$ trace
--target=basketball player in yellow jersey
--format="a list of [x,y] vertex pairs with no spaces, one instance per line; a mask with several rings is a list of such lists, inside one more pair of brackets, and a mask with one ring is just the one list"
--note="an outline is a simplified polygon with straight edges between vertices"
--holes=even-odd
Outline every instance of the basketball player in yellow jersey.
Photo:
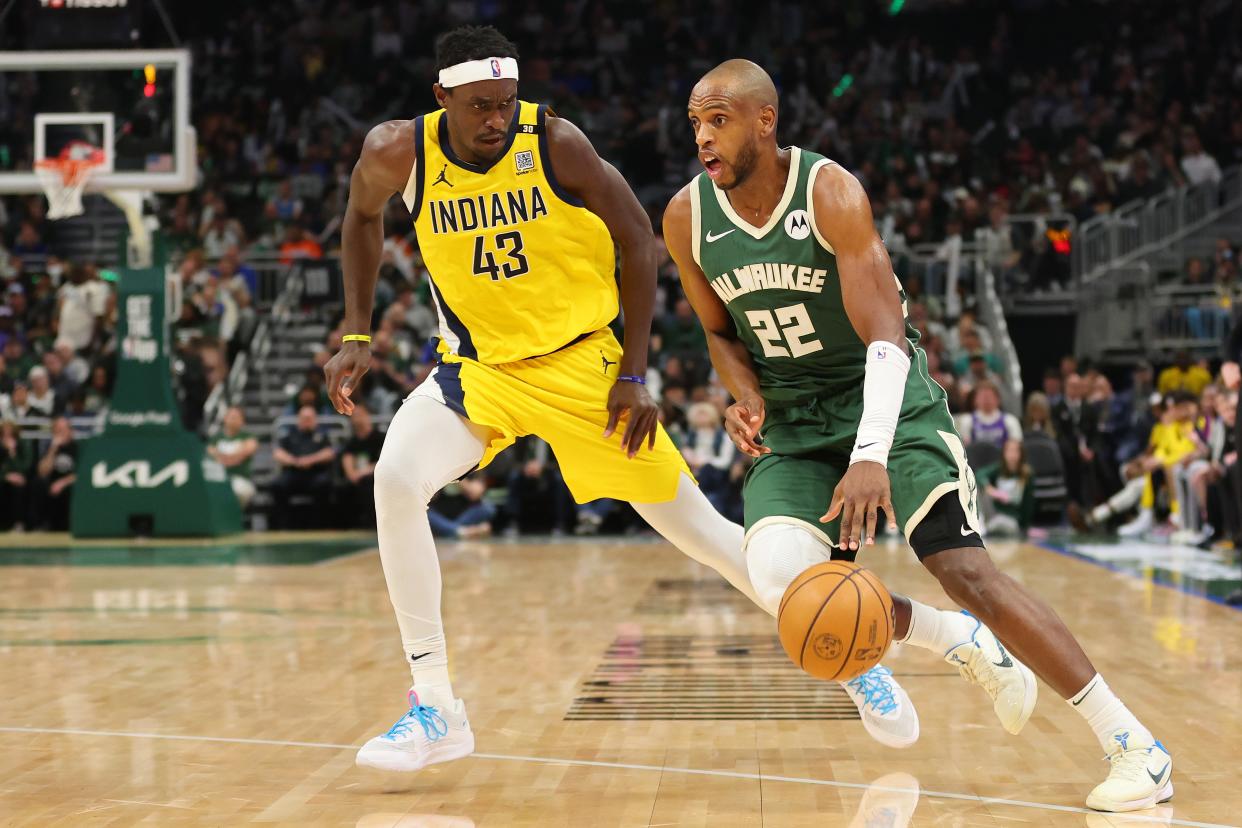
[[[655,417],[658,409],[643,385],[655,293],[656,251],[649,219],[618,171],[600,159],[582,131],[543,108],[517,99],[517,48],[492,27],[467,27],[445,34],[437,43],[438,82],[433,89],[442,109],[411,120],[384,123],[371,130],[353,174],[342,234],[346,306],[344,346],[325,367],[329,394],[338,412],[351,413],[350,393],[369,365],[369,327],[382,242],[382,213],[390,195],[401,193],[412,215],[440,319],[440,366],[403,404],[391,423],[374,476],[380,557],[413,679],[408,710],[388,732],[371,740],[358,752],[358,764],[390,770],[413,770],[470,754],[475,744],[462,704],[450,687],[440,606],[440,572],[425,508],[436,490],[489,461],[518,436],[536,433],[553,447],[569,489],[580,503],[602,497],[628,500],[650,525],[685,553],[716,570],[757,604],[742,551],[743,531],[713,510]],[[878,667],[846,686],[870,735],[888,745],[906,746],[918,738],[918,716],[889,672]],[[615,250],[620,252],[624,349],[606,326],[619,313]]]

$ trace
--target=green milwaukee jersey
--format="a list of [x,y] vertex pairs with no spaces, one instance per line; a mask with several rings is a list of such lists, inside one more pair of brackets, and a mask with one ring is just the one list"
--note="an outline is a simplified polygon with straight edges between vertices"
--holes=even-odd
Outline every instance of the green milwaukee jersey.
[[[765,399],[779,401],[815,396],[828,388],[863,384],[867,344],[861,341],[846,315],[835,254],[815,226],[810,184],[821,167],[835,163],[817,154],[792,146],[789,174],[782,197],[765,226],[757,227],[738,217],[725,194],[705,173],[698,176],[691,188],[693,257],[729,311],[739,336],[751,354]],[[919,334],[907,323],[912,348]],[[905,295],[894,275],[894,282],[904,306]]]

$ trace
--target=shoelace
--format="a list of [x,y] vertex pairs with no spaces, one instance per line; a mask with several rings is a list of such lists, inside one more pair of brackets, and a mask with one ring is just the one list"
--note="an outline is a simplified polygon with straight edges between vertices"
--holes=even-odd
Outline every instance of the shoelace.
[[437,741],[448,733],[448,724],[439,713],[437,707],[418,704],[416,694],[411,690],[409,696],[410,710],[395,723],[385,735],[386,738],[394,739],[407,734],[411,731],[415,722],[420,725],[426,738],[431,742]]
[[1147,766],[1153,748],[1135,749],[1127,750],[1120,747],[1103,758],[1111,764],[1110,778],[1119,778],[1129,781],[1141,780],[1148,773]]
[[897,709],[897,703],[893,692],[892,685],[887,679],[892,675],[890,669],[883,667],[876,667],[847,682],[847,686],[853,689],[863,696],[864,704],[881,714],[891,713]]

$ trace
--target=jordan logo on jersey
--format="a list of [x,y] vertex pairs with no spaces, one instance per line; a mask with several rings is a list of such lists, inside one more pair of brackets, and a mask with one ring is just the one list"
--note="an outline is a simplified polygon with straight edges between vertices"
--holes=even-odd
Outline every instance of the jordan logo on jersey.
[[446,177],[447,164],[445,164],[434,182],[432,186],[435,186],[442,183],[446,184],[450,187],[454,186]]
[[609,365],[617,365],[617,361],[609,361],[601,350],[601,358],[603,365],[603,371],[606,375]]

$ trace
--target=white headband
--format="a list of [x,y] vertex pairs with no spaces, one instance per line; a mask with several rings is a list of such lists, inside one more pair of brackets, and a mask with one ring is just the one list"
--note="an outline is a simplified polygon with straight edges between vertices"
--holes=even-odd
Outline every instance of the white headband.
[[516,59],[507,57],[493,57],[464,62],[439,70],[438,81],[443,88],[450,88],[469,83],[486,80],[519,78],[518,64]]

